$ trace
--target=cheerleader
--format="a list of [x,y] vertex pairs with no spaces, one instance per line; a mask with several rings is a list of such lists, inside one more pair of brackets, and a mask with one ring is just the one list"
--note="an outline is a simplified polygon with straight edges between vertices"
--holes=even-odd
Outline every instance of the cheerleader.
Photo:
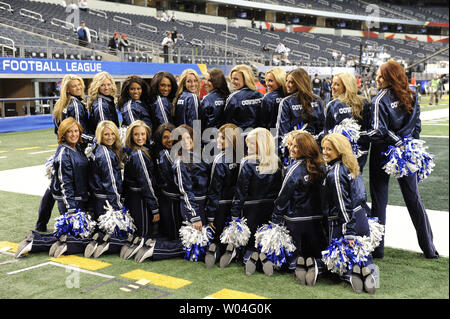
[[364,98],[357,95],[358,89],[355,76],[350,73],[340,73],[333,76],[333,81],[331,86],[333,99],[326,107],[325,123],[324,130],[324,135],[329,133],[345,119],[352,118],[360,125],[360,137],[358,141],[358,153],[354,155],[357,157],[359,166],[362,174],[362,172],[368,157],[369,141],[367,134],[367,130],[370,124],[370,103]]
[[[370,212],[365,208],[366,194],[364,184],[359,170],[358,163],[353,154],[349,140],[343,135],[335,133],[331,133],[324,137],[321,144],[323,152],[323,157],[327,165],[327,171],[324,186],[323,200],[324,213],[328,218],[329,235],[330,243],[333,239],[340,240],[343,236],[348,242],[350,247],[354,247],[356,236],[365,236],[370,237],[370,230],[367,216]],[[357,293],[361,293],[363,289],[370,294],[374,294],[376,289],[376,268],[369,255],[365,266],[353,265],[353,269],[345,274],[342,279],[350,283],[353,289]],[[312,286],[315,284],[319,271],[316,259],[312,260],[308,266],[308,259],[304,267],[308,268],[306,276],[307,283]]]
[[224,122],[234,124],[242,129],[243,131],[248,128],[254,128],[258,126],[258,122],[260,115],[260,111],[263,94],[256,90],[255,79],[251,68],[245,65],[236,65],[231,71],[229,76],[231,81],[234,92],[227,98],[224,110]]
[[123,84],[118,102],[118,109],[121,110],[122,118],[122,126],[127,127],[137,120],[142,120],[152,129],[152,123],[149,106],[149,91],[147,83],[140,76],[132,75],[126,78]]
[[89,97],[87,105],[90,114],[89,119],[90,132],[95,132],[99,122],[106,120],[112,121],[119,128],[119,122],[115,104],[115,98],[117,91],[116,85],[111,75],[107,72],[100,72],[95,75],[89,87],[88,91]]
[[[108,202],[114,211],[121,211],[123,207],[121,195],[122,191],[122,176],[121,172],[122,162],[122,149],[117,126],[111,121],[101,121],[98,125],[96,131],[96,138],[98,142],[93,150],[87,153],[90,160],[90,167],[89,184],[92,198],[93,216],[95,220],[99,220],[100,216],[105,214],[105,208]],[[122,238],[109,234],[105,234],[104,231],[100,231],[93,235],[93,239],[84,252],[85,257],[93,256],[97,258],[106,252],[112,253],[119,252],[127,238]]]
[[161,124],[155,132],[154,137],[157,151],[155,155],[156,161],[156,179],[158,187],[160,191],[159,198],[160,222],[159,221],[160,226],[159,230],[162,237],[166,237],[170,240],[179,239],[179,230],[182,224],[182,219],[180,209],[180,195],[178,187],[175,183],[175,176],[172,168],[174,161],[170,153],[172,148],[173,143],[171,133],[176,127],[170,123],[164,123],[166,124]]
[[215,237],[212,244],[210,244],[205,257],[205,263],[207,268],[211,268],[221,256],[225,250],[225,245],[220,243],[220,236],[224,228],[226,222],[231,220],[230,211],[232,201],[235,191],[240,162],[244,152],[242,140],[239,128],[233,124],[224,124],[219,129],[217,139],[217,149],[221,151],[214,159],[211,170],[211,176],[207,195],[206,214],[208,223],[215,231]]
[[[379,218],[380,224],[386,225],[386,208],[388,200],[389,175],[381,168],[388,158],[381,153],[388,151],[388,145],[404,148],[403,138],[410,136],[418,140],[421,129],[420,107],[417,97],[408,87],[408,79],[402,66],[392,60],[381,65],[377,73],[376,82],[380,90],[378,94],[372,101],[372,116],[369,134],[372,143],[370,155],[369,175],[372,204],[371,209],[371,215]],[[420,197],[418,186],[417,173],[397,179],[407,208],[415,227],[419,244],[426,258],[438,258],[439,255],[433,243],[433,235],[426,211]],[[375,258],[384,258],[384,239],[373,254]]]
[[[172,169],[175,176],[174,181],[178,188],[180,195],[180,209],[183,220],[191,224],[196,230],[202,230],[202,226],[206,224],[206,220],[204,210],[208,179],[208,165],[202,162],[198,155],[193,153],[193,131],[191,127],[184,124],[175,129],[171,134],[173,140],[177,139],[178,143],[173,146],[171,153],[176,155]],[[154,240],[147,240],[144,247],[140,248],[135,257],[135,260],[140,263],[151,256],[153,261],[157,260],[184,256],[185,254],[181,240],[169,240],[162,238]]]
[[281,101],[279,106],[276,126],[278,138],[283,138],[285,134],[295,129],[300,129],[305,130],[311,134],[317,141],[320,137],[323,130],[325,118],[323,103],[319,96],[313,94],[310,78],[307,72],[301,68],[297,68],[287,74],[286,81],[286,85],[288,96]]
[[150,85],[150,94],[152,98],[151,105],[150,107],[152,116],[153,126],[155,128],[164,123],[174,123],[172,116],[172,102],[178,89],[178,86],[175,77],[171,73],[164,71],[159,71],[152,79]]
[[[301,284],[311,284],[313,278],[307,277],[307,271],[302,267],[296,268],[296,264],[305,266],[305,261],[312,265],[312,260],[322,258],[321,252],[326,246],[325,234],[322,222],[323,218],[321,207],[321,186],[325,173],[325,169],[318,145],[310,133],[299,131],[292,135],[289,150],[292,161],[288,167],[278,196],[274,203],[274,208],[271,221],[275,224],[285,224],[296,248],[292,255],[287,257],[287,262],[291,270],[296,269],[295,274]],[[272,262],[266,261],[263,270],[269,277],[273,272]],[[261,261],[267,257],[260,255]]]
[[[76,119],[69,117],[59,123],[58,132],[58,147],[54,156],[53,168],[54,172],[51,180],[50,187],[53,197],[57,201],[58,209],[61,215],[67,214],[75,214],[77,210],[86,212],[88,197],[88,185],[89,163],[81,148],[83,128]],[[34,231],[30,231],[24,241],[20,243],[15,256],[17,258],[27,251],[36,252],[49,250],[49,256],[57,257],[66,252],[70,254],[78,253],[82,252],[90,239],[80,239],[64,234],[60,237],[57,232],[48,234],[40,234]]]
[[223,71],[217,68],[208,69],[205,75],[205,88],[208,93],[201,101],[200,114],[201,114],[202,130],[213,127],[218,128],[223,124],[223,118],[224,116],[223,111],[226,100],[230,93]]
[[172,167],[175,177],[175,182],[178,187],[180,194],[180,201],[181,213],[185,221],[191,223],[194,228],[198,230],[202,230],[202,226],[206,224],[206,217],[204,211],[209,178],[209,165],[203,162],[200,155],[194,152],[193,128],[183,124],[173,131],[172,136],[178,140],[178,143],[174,145],[175,149],[172,149],[172,154],[175,154],[175,160]]
[[[280,189],[282,180],[282,166],[275,151],[275,144],[274,139],[268,130],[263,128],[256,128],[249,132],[245,140],[248,148],[248,156],[244,157],[241,162],[234,196],[231,208],[231,215],[234,220],[241,217],[245,217],[251,233],[249,240],[243,251],[246,274],[250,275],[256,270],[256,266],[259,256],[256,250],[254,235],[258,227],[268,222],[274,207],[274,201]],[[220,259],[220,267],[223,268],[229,264],[236,254],[236,249],[232,244],[228,244],[225,252]]]
[[[84,99],[84,81],[79,77],[75,75],[65,75],[61,84],[60,97],[55,104],[53,115],[54,131],[57,136],[58,134],[58,129],[61,122],[68,117],[72,117],[76,119],[83,129],[82,139],[84,143],[92,142],[93,138],[89,133],[88,120],[88,112],[83,101]],[[46,226],[50,218],[53,207],[55,203],[50,188],[48,188],[42,198],[38,212],[38,220],[35,227],[37,231],[45,232],[48,228]]]
[[171,114],[175,125],[178,126],[184,124],[194,127],[194,121],[200,119],[199,113],[200,109],[200,100],[199,96],[200,90],[200,79],[196,71],[192,69],[187,69],[182,72],[173,103]]
[[287,94],[286,83],[286,73],[284,69],[280,67],[275,67],[268,70],[265,74],[265,81],[268,91],[268,93],[264,95],[261,106],[260,126],[265,128],[269,130],[276,127],[276,123],[278,112],[278,108],[281,101]]

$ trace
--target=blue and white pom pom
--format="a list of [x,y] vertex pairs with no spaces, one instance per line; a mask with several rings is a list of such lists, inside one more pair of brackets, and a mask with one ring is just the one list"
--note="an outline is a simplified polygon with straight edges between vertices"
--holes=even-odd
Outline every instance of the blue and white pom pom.
[[209,226],[203,226],[201,231],[194,228],[191,223],[187,222],[183,222],[184,226],[181,226],[179,231],[180,237],[183,247],[185,254],[184,258],[191,261],[197,261],[203,259],[206,253],[206,250],[209,245],[214,237],[214,233],[213,229]]
[[120,140],[122,145],[126,145],[126,135],[128,127],[129,126],[122,126],[119,128],[119,132]]
[[338,124],[334,127],[331,133],[336,133],[344,135],[349,141],[351,145],[353,153],[357,158],[361,156],[360,146],[358,145],[358,141],[360,138],[360,129],[361,127],[354,118],[347,118],[343,120]]
[[45,176],[49,179],[51,180],[55,172],[53,164],[54,164],[54,155],[51,155],[46,161],[44,166],[45,170]]
[[420,181],[428,177],[431,173],[435,165],[433,154],[426,151],[428,147],[424,147],[425,141],[411,138],[410,136],[403,139],[404,151],[399,147],[389,145],[387,151],[381,154],[388,156],[388,158],[383,167],[384,171],[388,174],[398,178],[411,175],[417,172],[417,179]]
[[370,236],[356,236],[354,242],[354,246],[350,247],[348,244],[348,240],[342,237],[338,239],[334,238],[328,248],[322,252],[322,259],[329,270],[340,275],[344,275],[347,271],[352,269],[354,265],[365,266],[369,256],[380,243],[384,235],[384,225],[379,224],[377,218],[368,218],[370,232]]
[[82,210],[78,209],[73,213],[66,213],[60,216],[55,219],[54,232],[57,237],[59,237],[64,234],[71,235],[80,238],[87,238],[91,236],[95,229],[96,222],[92,220],[89,214],[81,211]]
[[88,159],[96,160],[95,159],[94,151],[98,144],[96,142],[96,138],[94,138],[93,143],[89,143],[85,149],[84,153]]
[[120,210],[116,210],[112,207],[108,201],[106,201],[106,206],[103,206],[107,211],[98,218],[98,225],[99,229],[115,238],[126,238],[130,234],[134,233],[136,230],[133,219],[129,214],[128,209],[124,207]]
[[269,224],[265,224],[259,228],[255,234],[255,248],[257,248],[259,253],[265,253],[267,257],[275,266],[280,267],[287,262],[286,257],[292,256],[292,253],[296,248],[293,243],[293,240],[288,231],[284,226],[276,224],[270,223]]
[[220,236],[221,243],[226,244],[232,244],[235,248],[247,245],[249,239],[251,234],[250,230],[246,222],[246,218],[238,218],[226,224],[227,225]]

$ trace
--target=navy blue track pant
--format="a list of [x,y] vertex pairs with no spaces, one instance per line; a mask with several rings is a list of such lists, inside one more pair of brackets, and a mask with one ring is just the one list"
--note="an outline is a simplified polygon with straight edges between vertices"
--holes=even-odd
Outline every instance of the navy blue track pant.
[[[417,178],[416,174],[397,179],[407,208],[416,231],[419,244],[426,258],[437,258],[439,255],[433,243],[433,236],[429,220],[419,193]],[[389,180],[390,176],[382,169],[382,163],[386,162],[386,157],[380,153],[387,151],[387,144],[377,144],[373,143],[371,147],[369,167],[370,191],[372,201],[371,216],[378,217],[380,224],[386,225],[386,209],[388,201],[388,194]],[[384,255],[384,237],[382,241],[372,254],[376,258],[382,258]]]

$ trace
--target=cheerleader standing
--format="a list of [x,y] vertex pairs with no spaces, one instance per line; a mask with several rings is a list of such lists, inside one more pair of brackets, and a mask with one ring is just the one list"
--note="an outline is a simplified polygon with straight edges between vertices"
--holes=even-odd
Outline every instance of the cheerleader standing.
[[286,83],[286,72],[281,67],[275,67],[268,70],[265,74],[265,81],[268,91],[264,96],[262,100],[261,107],[260,126],[265,128],[269,130],[276,127],[276,123],[278,112],[278,108],[281,101],[287,94]]
[[334,75],[331,89],[332,89],[333,100],[327,104],[325,118],[324,135],[329,133],[346,118],[353,118],[360,126],[360,137],[357,142],[358,146],[358,150],[356,155],[359,166],[362,173],[364,167],[367,160],[370,141],[367,132],[370,125],[370,103],[368,103],[366,99],[357,95],[358,89],[355,76],[350,73],[341,73]]
[[206,214],[207,220],[209,224],[215,231],[215,236],[213,242],[209,247],[205,259],[206,268],[211,268],[225,251],[225,245],[220,243],[220,236],[225,226],[226,222],[231,220],[230,211],[232,201],[235,191],[240,162],[244,151],[239,128],[233,124],[225,124],[219,128],[217,139],[217,148],[220,152],[214,159],[211,170],[211,176],[207,195]]
[[[372,116],[369,134],[372,143],[370,155],[369,175],[372,204],[371,209],[371,215],[379,218],[380,224],[386,225],[386,210],[388,198],[389,175],[381,168],[388,158],[381,154],[387,151],[390,144],[399,147],[403,147],[403,138],[409,136],[418,139],[421,130],[420,107],[416,95],[408,88],[408,80],[403,67],[394,61],[389,61],[380,66],[376,77],[377,86],[380,90],[378,94],[372,101]],[[420,197],[418,186],[417,173],[397,179],[407,208],[416,231],[419,244],[426,258],[438,258],[439,255],[433,243],[433,235],[426,211]],[[377,258],[384,258],[384,239],[372,255]]]
[[224,124],[224,116],[223,112],[226,100],[230,93],[223,71],[217,68],[208,69],[205,75],[205,88],[208,93],[201,101],[200,113],[202,125],[202,131],[208,128],[216,127],[217,128]]
[[160,125],[164,123],[170,123],[175,124],[172,115],[172,102],[178,89],[178,86],[174,76],[170,73],[165,71],[159,71],[152,79],[150,85],[150,94],[152,98],[150,107],[152,118],[153,123],[153,127],[156,128]]
[[90,95],[87,106],[90,113],[89,122],[90,131],[94,133],[99,122],[106,120],[112,121],[119,128],[119,123],[118,116],[115,104],[115,96],[117,92],[117,88],[111,75],[107,72],[100,72],[95,75],[89,87],[88,94]]
[[[321,207],[321,185],[326,173],[319,147],[313,137],[308,132],[300,131],[293,134],[289,148],[290,156],[293,161],[287,168],[281,189],[274,203],[274,209],[272,215],[272,222],[276,224],[285,224],[296,248],[291,257],[286,257],[289,269],[294,270],[297,278],[301,284],[312,283],[311,276],[306,277],[307,271],[302,267],[296,268],[296,264],[306,266],[306,259],[310,265],[313,261],[322,257],[321,252],[326,246],[326,241],[324,229],[322,222],[323,218]],[[263,269],[267,275],[272,275],[273,269],[268,260]]]
[[200,90],[200,79],[196,71],[192,69],[185,69],[181,75],[178,88],[176,92],[171,113],[172,113],[173,123],[177,126],[184,124],[194,127],[194,121],[200,119],[200,100],[199,96]]
[[256,90],[255,80],[252,70],[247,65],[237,65],[230,71],[230,77],[234,92],[227,98],[224,110],[224,122],[234,124],[239,127],[244,131],[248,128],[255,128],[258,126],[258,122],[260,115],[261,103],[263,94]]
[[152,128],[152,123],[149,105],[149,91],[147,83],[140,77],[132,74],[131,76],[127,77],[122,87],[118,103],[118,107],[121,111],[122,117],[122,126],[127,127],[137,120],[141,120],[145,122],[148,127]]
[[[245,217],[251,233],[250,238],[243,251],[246,274],[250,275],[255,271],[259,256],[256,250],[254,235],[258,227],[268,222],[274,206],[274,201],[280,189],[282,180],[282,166],[275,152],[275,146],[274,139],[268,130],[260,127],[249,132],[245,140],[248,148],[248,156],[244,157],[240,164],[239,173],[231,209],[231,215],[233,219]],[[220,267],[226,267],[236,254],[236,250],[230,243],[220,261]]]
[[319,96],[315,95],[312,90],[311,82],[308,74],[303,68],[298,68],[288,73],[286,80],[286,84],[288,96],[281,101],[279,107],[276,127],[278,137],[283,138],[289,132],[295,129],[300,129],[305,130],[311,134],[318,141],[322,133],[325,119],[325,114],[322,101]]

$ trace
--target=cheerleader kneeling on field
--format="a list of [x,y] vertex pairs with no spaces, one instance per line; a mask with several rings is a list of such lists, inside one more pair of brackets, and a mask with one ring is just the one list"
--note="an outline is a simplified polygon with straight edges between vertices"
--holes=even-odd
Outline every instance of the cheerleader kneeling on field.
[[[295,270],[295,274],[300,283],[311,285],[314,277],[304,266],[313,265],[315,260],[321,258],[321,251],[326,248],[326,241],[321,208],[321,185],[325,176],[325,169],[318,144],[312,135],[304,131],[293,131],[289,136],[289,150],[291,162],[287,169],[281,189],[275,202],[271,223],[285,225],[293,239],[293,243],[296,248],[291,256],[286,256],[286,262],[290,270]],[[267,275],[272,275],[273,269],[268,261],[263,269]],[[296,264],[301,266],[296,268]]]
[[[339,274],[342,280],[349,282],[356,293],[361,293],[363,290],[371,294],[375,294],[377,272],[370,253],[378,245],[382,235],[378,234],[378,241],[374,238],[376,234],[375,229],[371,227],[367,215],[371,213],[366,209],[366,194],[364,184],[360,174],[357,160],[353,154],[349,140],[343,135],[336,133],[332,133],[325,136],[321,142],[324,159],[327,164],[327,171],[324,185],[323,202],[324,215],[328,216],[329,238],[330,246],[322,254],[322,260],[332,272]],[[315,282],[319,271],[315,265],[312,269],[312,286]],[[369,238],[370,245],[364,251],[360,249],[363,242]],[[341,257],[339,262],[337,258]]]
[[[256,268],[260,268],[259,257],[258,253],[255,247],[255,240],[254,235],[258,227],[268,223],[274,206],[274,201],[280,189],[282,180],[282,165],[276,153],[274,138],[268,130],[263,128],[257,128],[249,132],[245,140],[248,148],[248,156],[244,157],[241,162],[234,196],[231,209],[231,216],[234,221],[245,216],[250,234],[247,244],[243,247],[243,259],[246,269],[246,274],[250,275],[255,272]],[[234,247],[230,242],[220,260],[220,267],[222,268],[228,265],[236,255],[238,247]]]
[[[89,164],[87,159],[81,148],[83,128],[72,116],[63,120],[60,124],[58,130],[58,147],[54,156],[52,167],[53,174],[51,180],[50,187],[53,197],[57,202],[58,208],[61,215],[58,220],[62,223],[61,227],[57,228],[55,223],[55,230],[53,233],[43,234],[33,231],[29,231],[26,237],[19,245],[15,257],[17,258],[27,252],[34,252],[49,251],[49,255],[53,257],[58,257],[64,253],[72,254],[83,252],[85,247],[89,242],[89,238],[93,229],[92,221],[86,211],[88,199],[88,184]],[[73,218],[77,218],[78,221],[84,221],[80,224],[87,227],[78,229],[74,229],[68,226],[73,224]]]

